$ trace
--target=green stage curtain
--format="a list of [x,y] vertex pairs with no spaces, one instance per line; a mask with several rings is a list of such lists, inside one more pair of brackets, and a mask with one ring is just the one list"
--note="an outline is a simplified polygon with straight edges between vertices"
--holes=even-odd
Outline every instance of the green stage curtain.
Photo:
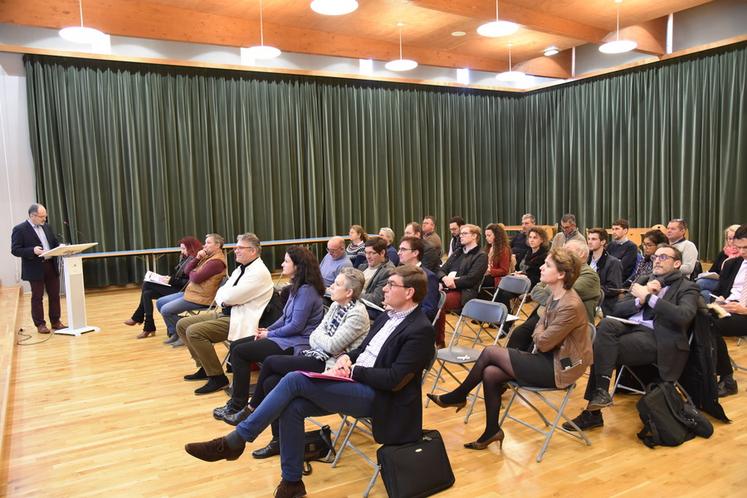
[[[34,56],[25,56],[32,152],[35,162],[38,199],[49,208],[51,223],[70,241],[96,240],[101,251],[173,246],[182,235],[219,232],[231,241],[239,232],[254,231],[264,240],[322,236],[346,232],[350,224],[361,223],[370,233],[389,225],[400,235],[406,222],[435,214],[442,237],[448,240],[447,219],[456,213],[483,226],[496,220],[515,225],[523,212],[535,212],[540,222],[553,223],[565,212],[576,212],[581,226],[608,226],[616,217],[629,217],[633,226],[646,226],[675,217],[686,218],[703,257],[710,260],[720,248],[723,226],[747,221],[747,211],[736,192],[745,192],[747,157],[745,81],[747,62],[743,45],[525,95],[443,89],[407,85],[128,64]],[[86,280],[89,287],[134,282],[142,278],[142,262],[113,258],[86,261]],[[283,249],[267,255],[274,267]]]

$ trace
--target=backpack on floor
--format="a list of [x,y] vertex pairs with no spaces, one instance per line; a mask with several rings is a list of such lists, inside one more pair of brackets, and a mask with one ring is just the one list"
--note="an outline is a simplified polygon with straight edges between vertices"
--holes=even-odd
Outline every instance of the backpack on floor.
[[660,382],[649,384],[646,388],[646,393],[636,404],[639,414],[644,425],[642,430],[636,435],[649,449],[658,446],[677,446],[697,436],[709,438],[713,432],[713,427],[709,420],[699,411],[695,407],[687,394],[670,382]]
[[304,462],[304,466],[302,471],[303,475],[310,475],[313,470],[310,463],[312,461],[318,461],[326,463],[331,463],[334,459],[336,454],[331,439],[331,430],[328,424],[319,429],[305,432]]

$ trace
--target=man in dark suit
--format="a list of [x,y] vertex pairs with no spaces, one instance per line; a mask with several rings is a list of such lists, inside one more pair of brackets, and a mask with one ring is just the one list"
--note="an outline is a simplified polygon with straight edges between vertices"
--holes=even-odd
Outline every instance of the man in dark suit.
[[423,268],[424,267],[435,273],[437,272],[441,264],[441,257],[442,253],[440,247],[435,247],[428,241],[423,238],[422,226],[414,221],[407,224],[404,231],[404,237],[415,237],[423,239],[424,244],[423,254],[421,260]]
[[598,228],[593,228],[588,230],[587,239],[589,250],[589,255],[586,263],[599,274],[601,288],[605,295],[601,308],[604,316],[612,314],[614,308],[618,301],[619,291],[622,285],[622,268],[621,261],[607,251],[608,235],[605,229]]
[[279,498],[301,496],[307,492],[301,479],[304,453],[304,421],[306,417],[340,413],[356,417],[371,417],[373,437],[380,444],[402,444],[418,440],[422,434],[421,376],[434,354],[434,330],[419,304],[426,294],[426,277],[420,269],[406,264],[393,270],[385,288],[385,303],[391,309],[376,320],[364,342],[355,350],[338,358],[336,365],[327,374],[355,381],[310,379],[299,372],[287,374],[248,418],[238,425],[236,431],[208,442],[186,444],[185,451],[204,461],[235,460],[243,453],[246,441],[251,442],[275,419],[279,420],[281,434],[280,444],[282,479],[274,495]]
[[[613,404],[608,389],[612,372],[620,364],[635,366],[656,364],[662,381],[677,381],[685,366],[689,353],[688,332],[698,309],[699,287],[681,274],[682,254],[673,246],[661,245],[653,256],[653,274],[642,278],[631,286],[630,294],[616,305],[613,316],[624,318],[636,324],[625,323],[608,317],[600,322],[594,344],[594,363],[591,369],[585,397],[589,402],[586,409],[573,421],[582,429],[603,426],[601,409]],[[564,428],[574,430],[566,421]]]
[[11,242],[12,255],[22,258],[22,271],[21,278],[29,282],[31,287],[31,313],[34,324],[40,334],[49,334],[51,330],[47,327],[44,317],[43,296],[46,288],[49,301],[49,316],[52,329],[57,330],[67,327],[60,321],[61,314],[59,290],[60,286],[57,258],[40,258],[41,253],[55,248],[60,245],[52,229],[46,224],[47,214],[45,207],[39,204],[32,204],[28,210],[29,219],[13,227]]
[[716,303],[725,309],[732,316],[716,319],[715,328],[719,335],[716,341],[717,347],[717,360],[716,371],[719,376],[718,393],[720,397],[736,394],[738,390],[737,384],[733,377],[733,371],[726,344],[723,339],[724,336],[747,336],[747,223],[737,229],[734,236],[734,244],[740,251],[739,257],[729,259],[723,264],[720,274],[718,287],[715,291]]
[[432,321],[438,311],[438,306],[440,298],[439,285],[439,281],[435,274],[428,269],[422,266],[422,254],[424,250],[425,241],[416,237],[403,237],[400,241],[398,254],[399,254],[401,265],[412,265],[421,268],[425,273],[428,280],[426,296],[421,303],[421,307],[428,318]]

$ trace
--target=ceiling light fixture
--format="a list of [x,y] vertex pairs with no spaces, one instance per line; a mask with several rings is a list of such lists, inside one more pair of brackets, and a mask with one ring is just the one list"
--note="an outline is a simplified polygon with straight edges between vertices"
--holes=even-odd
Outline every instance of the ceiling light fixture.
[[509,64],[508,71],[505,71],[496,75],[496,77],[499,81],[508,82],[518,82],[524,79],[526,75],[524,72],[512,70],[512,44],[510,43],[508,44],[509,54]]
[[519,29],[519,25],[511,22],[499,20],[498,9],[498,0],[496,0],[496,20],[494,21],[483,24],[477,28],[478,35],[479,34],[486,37],[499,37],[511,35]]
[[406,71],[411,70],[417,67],[418,63],[413,60],[403,58],[402,43],[402,28],[404,24],[400,22],[396,25],[399,27],[399,50],[400,58],[390,61],[385,64],[385,69],[392,71]]
[[455,31],[451,33],[451,36],[456,37],[462,37],[466,35],[466,32],[462,31]]
[[260,45],[252,46],[247,49],[247,52],[251,58],[259,60],[276,58],[282,53],[278,48],[264,44],[263,27],[263,1],[260,0]]
[[75,26],[62,28],[59,32],[59,35],[65,40],[76,43],[87,44],[101,43],[105,41],[107,35],[97,29],[84,26],[83,19],[83,13],[82,0],[79,0],[80,26]]
[[556,55],[560,52],[558,48],[554,46],[550,46],[544,50],[544,56],[548,57]]
[[615,0],[616,6],[616,15],[617,23],[616,36],[615,40],[603,44],[599,47],[599,51],[606,54],[616,54],[628,52],[636,48],[637,46],[637,42],[630,40],[620,39],[620,5],[623,0]]
[[333,16],[345,15],[358,9],[358,2],[355,0],[313,0],[311,3],[311,9],[319,14]]

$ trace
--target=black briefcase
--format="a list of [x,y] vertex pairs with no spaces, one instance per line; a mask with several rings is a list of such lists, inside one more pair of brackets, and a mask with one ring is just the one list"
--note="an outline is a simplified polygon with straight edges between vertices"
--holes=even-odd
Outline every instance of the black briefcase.
[[435,430],[426,430],[419,441],[402,445],[383,445],[377,451],[377,459],[381,469],[381,474],[388,496],[392,498],[416,498],[430,496],[450,487],[454,484],[455,479],[442,438],[439,432]]

